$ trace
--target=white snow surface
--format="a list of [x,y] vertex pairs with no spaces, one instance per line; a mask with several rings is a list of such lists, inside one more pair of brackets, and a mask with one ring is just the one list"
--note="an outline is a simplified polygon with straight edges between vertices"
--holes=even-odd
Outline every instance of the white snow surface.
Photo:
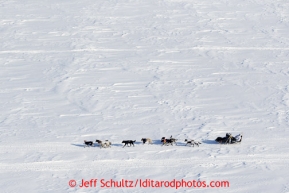
[[[289,2],[285,0],[96,0],[41,0],[0,0],[0,130],[0,182],[1,192],[50,192],[230,192],[270,192],[282,193],[289,192],[289,149],[288,145],[289,131]],[[216,188],[146,188],[140,187],[104,188],[99,185],[100,179],[119,181],[123,179],[136,181],[148,179],[162,181],[182,180],[217,181],[228,181],[231,186]],[[219,145],[214,141],[217,136],[223,137],[228,132],[236,135],[240,133],[244,136],[241,144],[229,145]],[[101,149],[97,146],[84,149],[83,140],[110,140],[113,147]],[[178,146],[161,146],[160,138],[172,136],[178,139]],[[96,187],[79,188],[82,180],[99,179]],[[199,148],[184,146],[186,137],[202,142]],[[121,147],[124,139],[137,140],[135,147]],[[139,139],[149,137],[154,141],[154,145],[142,145]],[[69,180],[76,180],[77,187],[69,187]]]

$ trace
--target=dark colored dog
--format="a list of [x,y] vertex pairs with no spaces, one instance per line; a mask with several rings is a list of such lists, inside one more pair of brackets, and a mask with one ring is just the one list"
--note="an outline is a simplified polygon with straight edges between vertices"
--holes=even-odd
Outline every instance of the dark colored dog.
[[176,141],[178,140],[174,138],[173,138],[171,134],[170,139],[172,142],[173,144],[174,142],[176,146],[177,145]]
[[186,145],[187,145],[191,144],[189,145],[194,147],[194,145],[197,145],[199,148],[199,144],[202,144],[199,142],[195,142],[197,141],[185,139],[185,142],[187,142]]
[[101,140],[97,140],[97,138],[95,142],[99,144],[103,143],[102,142]]
[[228,137],[218,137],[214,140],[217,142],[221,144],[229,143],[228,142]]
[[85,147],[88,146],[86,147],[93,146],[93,142],[92,141],[88,141],[84,140],[84,142],[85,146],[83,147]]
[[232,138],[231,133],[226,133],[226,136],[224,137],[218,137],[214,140],[217,142],[221,144],[225,144],[229,143],[231,136]]
[[167,139],[164,137],[161,138],[162,146],[165,145],[170,145],[168,144],[173,145],[174,142],[176,145],[176,139],[171,138],[173,139]]
[[128,146],[129,143],[129,146],[133,145],[134,147],[134,142],[136,142],[136,140],[132,141],[134,140],[124,140],[121,142],[125,144],[124,145],[123,147]]

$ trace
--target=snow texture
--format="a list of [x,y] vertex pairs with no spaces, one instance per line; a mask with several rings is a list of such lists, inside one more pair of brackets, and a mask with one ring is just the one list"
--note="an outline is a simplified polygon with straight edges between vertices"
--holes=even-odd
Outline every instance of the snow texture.
[[[62,192],[212,192],[268,192],[289,193],[289,149],[288,145],[289,131],[289,2],[285,0],[144,0],[57,0],[20,0],[0,0],[0,131],[0,182],[1,192],[43,192],[47,193]],[[230,181],[230,187],[216,188],[131,188],[103,188],[99,187],[79,188],[80,180],[103,179],[109,180],[136,179],[170,180]],[[228,132],[236,135],[240,133],[244,136],[241,144],[231,145],[219,145],[213,140],[219,136],[223,137]],[[84,147],[83,140],[111,140],[112,148]],[[160,138],[172,136],[178,139],[178,146],[161,146]],[[202,142],[199,148],[185,146],[185,138]],[[124,139],[137,140],[135,147],[121,147]],[[145,137],[153,139],[154,145],[142,145],[140,139]],[[78,185],[73,188],[68,184],[73,178]]]

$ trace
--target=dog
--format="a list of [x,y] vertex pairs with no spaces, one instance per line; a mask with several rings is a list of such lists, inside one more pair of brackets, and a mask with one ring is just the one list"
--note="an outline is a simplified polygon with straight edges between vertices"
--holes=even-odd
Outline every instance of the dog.
[[97,140],[97,138],[95,142],[99,144],[98,145],[100,146],[100,148],[104,147],[104,145],[101,140]]
[[149,138],[142,138],[141,140],[143,143],[144,145],[147,141],[148,144],[153,144],[151,139]]
[[193,146],[193,148],[195,144],[196,145],[199,147],[199,144],[202,144],[199,142],[195,142],[197,141],[185,139],[185,141],[186,143],[187,141],[186,146],[190,144],[190,146]]
[[92,141],[88,141],[84,140],[84,146],[85,144],[84,149],[86,146],[89,147],[94,145]]
[[136,140],[132,141],[134,140],[124,140],[121,142],[125,144],[124,145],[123,147],[128,146],[129,143],[130,147],[132,144],[134,147],[134,142],[135,144]]
[[104,144],[103,142],[103,147],[107,148],[108,147],[112,148],[111,147],[111,142],[107,140],[105,140]]
[[178,140],[174,138],[173,138],[171,134],[170,139],[174,144],[175,142],[175,145],[177,145],[176,141]]
[[96,141],[95,142],[99,144],[103,143],[102,142],[101,140],[96,139]]
[[230,140],[232,137],[231,133],[226,133],[226,136],[224,137],[218,137],[214,140],[217,142],[221,144],[226,144],[230,142],[232,140]]
[[165,145],[170,145],[168,144],[173,145],[174,142],[176,145],[176,140],[174,139],[167,139],[164,137],[161,138],[162,146]]
[[226,137],[218,137],[214,140],[217,142],[221,144],[229,143],[228,142],[228,138]]
[[99,144],[100,148],[104,148],[111,147],[111,142],[110,142],[107,140],[104,141],[106,142],[102,142],[101,140],[97,140],[95,141]]

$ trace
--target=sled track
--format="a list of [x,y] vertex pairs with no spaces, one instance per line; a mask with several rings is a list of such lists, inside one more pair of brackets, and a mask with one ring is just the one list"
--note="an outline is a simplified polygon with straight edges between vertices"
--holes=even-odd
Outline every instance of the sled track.
[[11,172],[12,171],[16,172],[21,171],[60,171],[83,170],[90,170],[95,169],[99,170],[116,169],[123,168],[158,167],[168,167],[189,166],[189,165],[201,167],[212,167],[227,164],[237,163],[240,164],[246,164],[250,163],[261,164],[272,163],[275,165],[287,165],[289,161],[289,156],[287,155],[280,157],[277,160],[274,155],[265,156],[256,156],[252,157],[244,158],[246,156],[240,156],[240,158],[231,159],[229,156],[223,156],[219,158],[198,159],[196,158],[168,159],[156,160],[143,160],[138,159],[128,160],[102,160],[80,161],[75,162],[71,161],[48,161],[42,162],[20,163],[9,164],[7,163],[0,163],[0,169],[2,172],[7,171]]
[[[171,167],[171,168],[183,166],[194,167],[214,167],[229,164],[254,164],[252,165],[266,164],[270,163],[277,166],[288,167],[289,159],[289,154],[286,153],[281,155],[269,154],[266,155],[262,154],[258,154],[234,155],[234,157],[227,155],[219,155],[200,159],[196,156],[192,156],[191,158],[171,157],[167,159],[160,158],[156,160],[144,159],[137,159],[139,158],[121,160],[116,157],[112,159],[88,160],[75,161],[67,160],[31,162],[23,163],[6,163],[2,161],[0,164],[0,171],[5,172],[30,171],[60,171],[83,170],[89,170],[96,169],[100,171],[109,169],[128,168],[139,168],[148,167],[152,168],[157,167]],[[0,146],[0,153],[18,153],[41,152],[61,154],[69,152],[77,154],[86,152],[91,154],[91,152],[96,153],[99,151],[130,151],[142,152],[148,148],[149,148],[151,152],[155,151],[157,153],[164,149],[169,150],[178,148],[181,151],[189,151],[194,148],[181,146],[172,146],[170,149],[165,147],[159,147],[159,145],[155,145],[155,149],[151,146],[137,145],[140,147],[130,148],[113,147],[108,149],[101,149],[98,147],[84,148],[79,144],[55,143],[41,143],[37,144],[23,144],[4,145]],[[208,149],[208,145],[199,148],[195,150],[201,150]],[[217,145],[214,147],[218,148],[221,146]],[[210,144],[210,149],[212,148]]]

